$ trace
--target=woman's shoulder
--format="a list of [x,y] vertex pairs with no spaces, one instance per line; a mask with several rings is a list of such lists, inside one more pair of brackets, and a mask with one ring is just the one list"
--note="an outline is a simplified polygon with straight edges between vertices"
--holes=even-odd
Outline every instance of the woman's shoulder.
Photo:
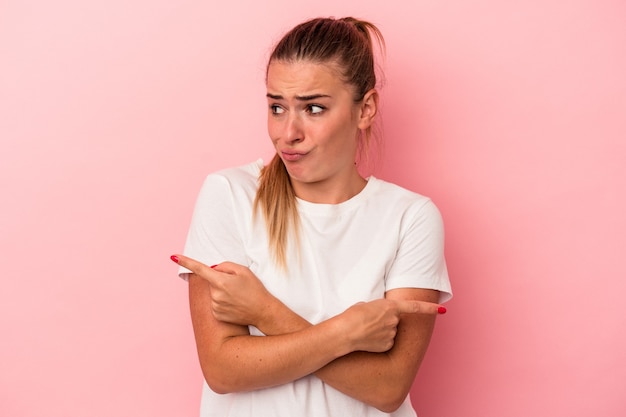
[[438,222],[442,222],[441,212],[431,198],[427,196],[411,190],[397,184],[378,179],[374,179],[375,191],[374,193],[376,202],[375,206],[387,213],[420,222],[425,221]]
[[263,166],[263,160],[259,159],[254,162],[239,166],[222,169],[208,174],[203,185],[203,193],[212,192],[218,193],[227,192],[231,194],[241,194],[254,195],[258,187],[258,180],[260,172]]
[[255,186],[257,185],[260,172],[263,167],[263,159],[259,159],[254,162],[239,166],[222,169],[208,174],[207,180],[212,181],[210,180],[225,181],[233,185],[251,185]]
[[259,159],[255,161],[244,165],[222,169],[211,173],[206,177],[212,177],[214,176],[223,178],[230,181],[238,181],[242,182],[249,181],[257,182],[260,171],[263,167],[263,159]]
[[373,182],[375,192],[373,193],[376,197],[389,203],[416,206],[432,203],[431,199],[427,196],[411,190],[397,184],[373,177],[370,177],[370,182]]

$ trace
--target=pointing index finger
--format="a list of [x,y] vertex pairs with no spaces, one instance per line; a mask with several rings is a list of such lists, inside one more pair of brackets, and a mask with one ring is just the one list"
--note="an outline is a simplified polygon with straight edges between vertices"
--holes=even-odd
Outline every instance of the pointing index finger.
[[434,315],[439,314],[443,314],[447,311],[446,308],[438,304],[424,301],[410,300],[403,300],[398,302],[398,308],[400,313],[410,313],[427,314]]
[[170,259],[181,266],[189,270],[193,273],[200,276],[211,283],[212,282],[211,277],[213,270],[208,266],[191,258],[179,254],[177,255],[171,255]]

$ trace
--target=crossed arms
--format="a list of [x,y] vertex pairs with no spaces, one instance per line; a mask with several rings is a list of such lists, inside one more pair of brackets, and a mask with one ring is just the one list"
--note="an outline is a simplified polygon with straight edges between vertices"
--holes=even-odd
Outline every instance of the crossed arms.
[[[395,411],[406,398],[429,343],[437,314],[446,311],[436,303],[440,294],[434,290],[406,288],[389,290],[383,299],[355,304],[336,316],[314,325],[298,315],[267,291],[258,278],[247,267],[227,262],[213,268],[178,254],[173,259],[193,272],[189,279],[189,291],[191,315],[201,367],[207,383],[215,392],[224,393],[254,390],[284,384],[311,374],[347,395],[386,412]],[[250,336],[247,325],[256,326],[266,337]]]

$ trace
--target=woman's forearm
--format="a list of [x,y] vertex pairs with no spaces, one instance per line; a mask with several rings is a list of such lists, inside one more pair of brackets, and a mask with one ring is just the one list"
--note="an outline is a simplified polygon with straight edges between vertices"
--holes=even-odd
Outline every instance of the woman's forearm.
[[353,350],[344,325],[339,319],[330,319],[315,326],[308,325],[295,332],[263,337],[250,336],[246,327],[217,321],[211,314],[210,305],[210,289],[206,281],[192,276],[189,283],[190,289],[190,307],[200,362],[206,381],[213,390],[219,393],[235,392],[259,389],[286,383],[311,374],[333,360],[348,353]]
[[340,335],[331,324],[321,323],[320,325],[297,332],[283,335],[262,337],[246,335],[229,336],[221,341],[220,346],[200,354],[202,366],[207,381],[214,391],[221,393],[236,392],[254,390],[287,383],[311,374],[336,358],[346,353],[337,342]]
[[345,394],[386,412],[392,412],[400,406],[408,394],[427,348],[435,321],[434,316],[404,318],[399,326],[395,344],[393,348],[387,352],[382,353],[362,352],[354,352],[337,359],[315,372],[317,377]]
[[[416,373],[423,358],[434,326],[435,315],[404,315],[398,326],[398,332],[393,348],[385,353],[363,352],[353,352],[336,359],[313,373],[321,380],[347,395],[387,412],[391,412],[399,407],[408,393]],[[266,311],[258,325],[260,330],[266,334],[275,335],[300,331],[313,325],[295,313],[278,300],[274,301],[270,309]],[[435,303],[439,295],[436,291],[408,289],[391,291],[388,296],[392,299],[418,299]],[[280,320],[273,319],[280,316]]]
[[[190,304],[199,357],[205,378],[214,391],[223,393],[252,390],[283,384],[313,374],[345,394],[385,411],[389,411],[400,405],[407,395],[428,344],[438,306],[434,303],[438,297],[438,292],[433,290],[401,289],[388,291],[385,299],[356,304],[337,316],[314,326],[291,310],[262,287],[241,298],[241,288],[249,288],[246,284],[258,280],[244,267],[230,265],[231,271],[224,274],[181,255],[181,264],[197,272],[189,277]],[[263,337],[250,336],[247,324],[253,325],[267,335]]]

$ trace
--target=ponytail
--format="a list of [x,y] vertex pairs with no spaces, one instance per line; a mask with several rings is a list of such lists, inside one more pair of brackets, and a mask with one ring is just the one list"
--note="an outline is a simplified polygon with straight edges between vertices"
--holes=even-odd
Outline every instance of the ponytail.
[[289,241],[289,231],[292,231],[294,242],[298,242],[299,217],[296,198],[287,169],[277,153],[270,163],[262,169],[259,179],[259,186],[254,203],[254,213],[256,217],[260,208],[267,227],[270,250],[277,265],[285,271],[287,268],[287,249]]

